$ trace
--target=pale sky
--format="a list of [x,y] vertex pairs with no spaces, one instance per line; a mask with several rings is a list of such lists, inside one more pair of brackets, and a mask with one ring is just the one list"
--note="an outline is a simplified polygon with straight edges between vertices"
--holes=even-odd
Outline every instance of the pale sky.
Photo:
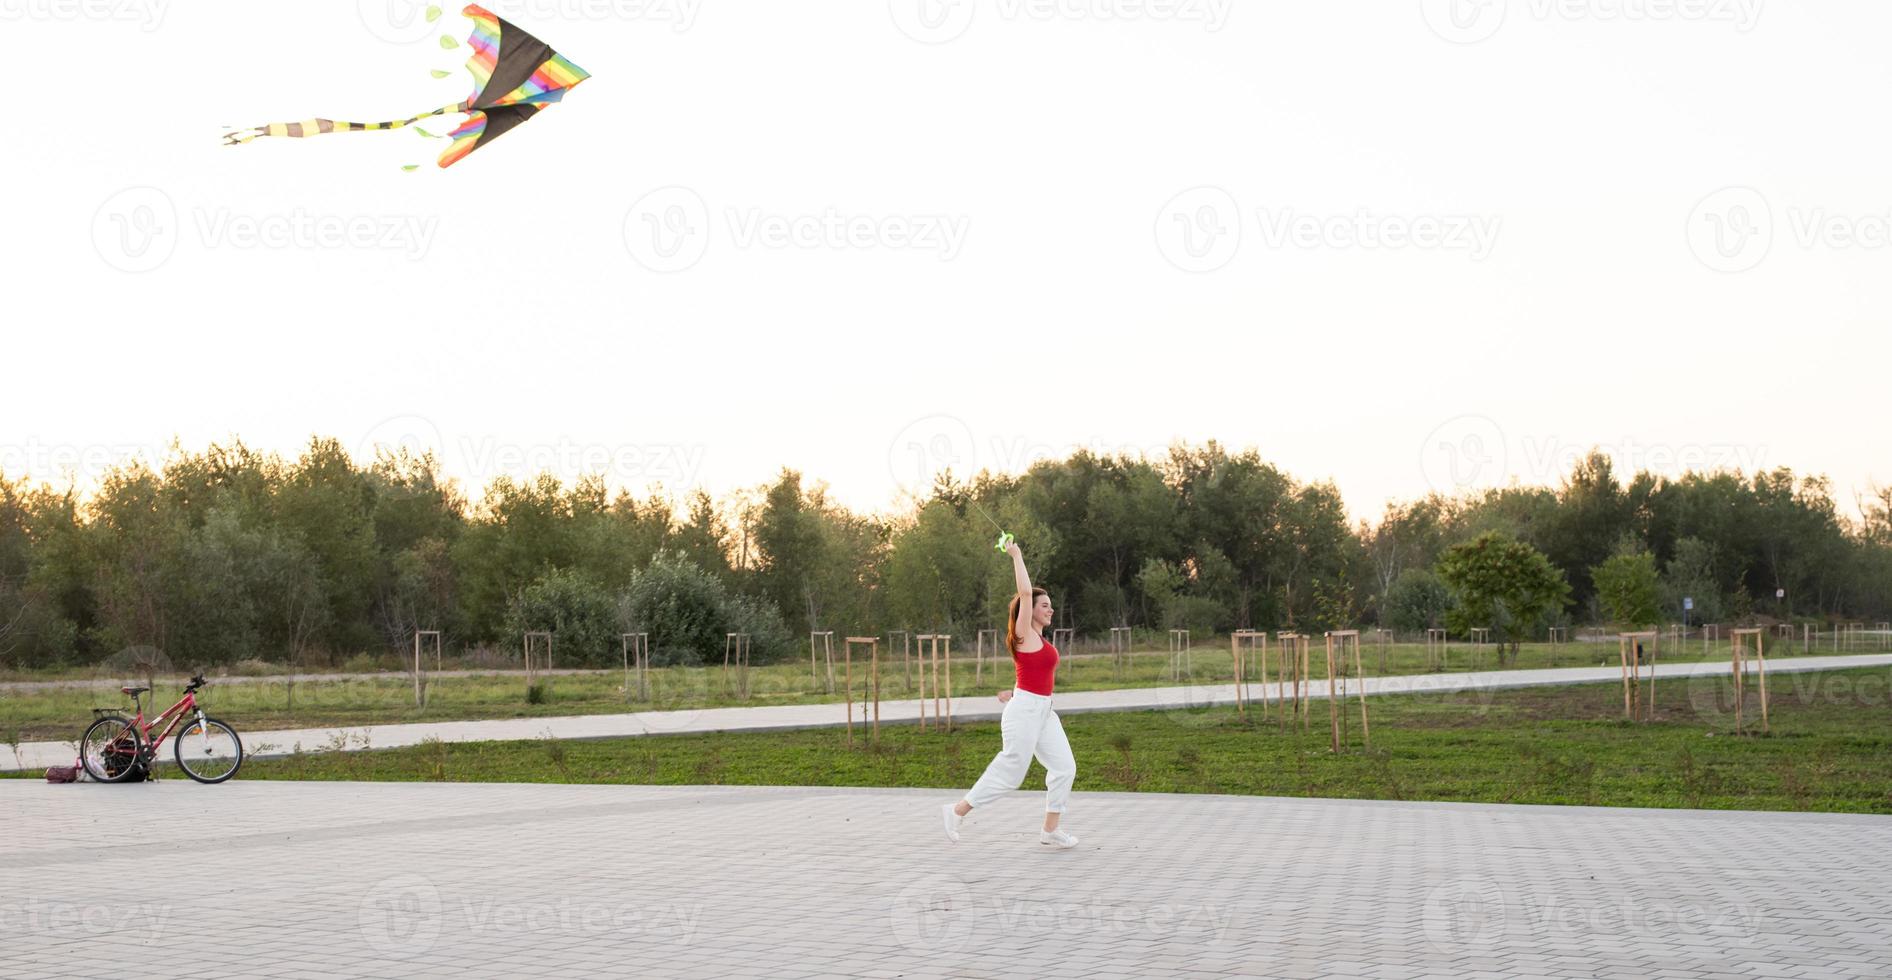
[[0,0],[0,57],[28,87],[10,103],[0,176],[9,191],[0,254],[9,308],[0,470],[58,482],[177,436],[190,449],[233,437],[292,456],[313,432],[359,447],[406,438],[438,449],[449,473],[476,489],[499,473],[602,471],[613,486],[730,493],[795,466],[859,511],[887,510],[941,465],[1014,471],[1072,448],[1159,453],[1174,439],[1254,448],[1299,479],[1336,481],[1356,516],[1376,515],[1386,500],[1503,482],[1555,483],[1574,454],[1599,444],[1625,467],[1778,466],[1828,474],[1849,513],[1854,490],[1892,477],[1886,425],[1892,301],[1892,130],[1884,122],[1892,7],[1881,0],[1402,0],[1361,4],[1167,0],[870,0],[816,5],[765,0],[501,0],[489,6],[593,74],[562,103],[444,173],[431,163],[445,144],[402,131],[220,146],[224,129],[319,116],[365,122],[404,117],[466,97],[465,48],[444,52],[434,38],[468,29],[452,10],[430,31],[404,0],[254,3],[232,0]]

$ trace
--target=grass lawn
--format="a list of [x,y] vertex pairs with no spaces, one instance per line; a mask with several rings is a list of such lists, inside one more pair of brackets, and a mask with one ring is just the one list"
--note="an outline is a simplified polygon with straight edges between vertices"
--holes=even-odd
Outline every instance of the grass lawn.
[[[1063,720],[1079,762],[1077,789],[1519,803],[1892,813],[1892,670],[1872,669],[1775,676],[1770,683],[1772,735],[1733,735],[1730,684],[1724,676],[1663,684],[1655,723],[1622,721],[1622,688],[1614,684],[1446,695],[1410,695],[1375,699],[1371,704],[1372,749],[1360,748],[1357,707],[1347,713],[1349,752],[1331,754],[1328,707],[1315,702],[1307,734],[1228,709],[1064,715]],[[943,799],[970,786],[1001,743],[997,723],[977,723],[944,735],[905,725],[883,727],[878,747],[868,746],[859,729],[852,749],[840,730],[637,737],[611,740],[461,743],[347,753],[317,752],[245,763],[239,779],[286,779],[939,787]],[[1043,772],[1035,763],[1024,787],[1042,790]],[[1758,702],[1749,688],[1749,725],[1758,722]],[[162,778],[183,778],[166,764]]]
[[[372,678],[305,680],[290,684],[280,677],[251,677],[221,682],[216,677],[200,696],[208,712],[243,731],[295,728],[337,728],[399,723],[595,714],[727,706],[839,702],[839,686],[830,694],[824,679],[812,680],[807,661],[754,667],[746,702],[727,690],[721,668],[663,667],[650,671],[650,700],[628,702],[619,670],[549,677],[544,703],[528,703],[523,674],[502,672],[431,678],[425,708],[415,708],[412,677],[398,672]],[[30,690],[0,686],[0,743],[76,739],[90,720],[93,706],[130,706],[113,688],[54,687]],[[1128,657],[1121,667],[1109,656],[1066,658],[1058,670],[1058,690],[1075,691],[1173,685],[1169,654],[1144,652]],[[1523,669],[1614,664],[1615,644],[1525,644],[1514,666]],[[955,649],[951,685],[956,694],[991,692],[1010,684],[1011,666],[989,658],[980,671],[965,651]],[[1234,675],[1226,638],[1192,650],[1186,676],[1198,684],[1230,683]],[[1388,645],[1384,674],[1417,674],[1429,670],[1423,644]],[[908,698],[915,689],[898,659],[882,656],[882,698]],[[1699,640],[1680,648],[1664,647],[1659,663],[1728,659],[1726,642],[1705,649]],[[148,717],[177,700],[183,681],[159,677],[146,703]],[[1473,668],[1472,648],[1462,642],[1453,644],[1445,666],[1454,672]],[[1363,642],[1364,669],[1370,677],[1382,674],[1379,651],[1368,637]],[[1317,637],[1311,659],[1313,675],[1325,678],[1325,651]],[[866,667],[856,662],[852,673],[857,692],[864,689]],[[1268,677],[1277,676],[1276,647],[1270,643]],[[1496,668],[1490,651],[1475,663],[1482,669]],[[1784,657],[1783,649],[1770,644],[1770,660]],[[840,685],[845,667],[837,661],[834,676]],[[1250,677],[1259,679],[1258,667],[1251,662]]]

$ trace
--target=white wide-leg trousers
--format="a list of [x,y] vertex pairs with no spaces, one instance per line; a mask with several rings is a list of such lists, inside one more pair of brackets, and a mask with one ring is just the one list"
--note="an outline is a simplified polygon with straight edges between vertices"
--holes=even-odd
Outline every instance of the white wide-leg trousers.
[[1050,697],[1014,688],[1013,696],[1004,707],[1001,720],[1002,748],[964,799],[975,808],[986,805],[1021,786],[1034,756],[1044,767],[1047,773],[1046,812],[1065,812],[1076,773],[1076,764],[1068,741]]

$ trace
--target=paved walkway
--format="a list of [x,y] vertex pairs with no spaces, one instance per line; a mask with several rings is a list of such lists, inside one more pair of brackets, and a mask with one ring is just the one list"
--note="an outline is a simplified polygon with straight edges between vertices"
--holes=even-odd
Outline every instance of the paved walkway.
[[[403,747],[431,738],[446,742],[532,739],[536,738],[587,739],[721,731],[764,731],[843,726],[848,714],[841,703],[828,704],[709,708],[594,715],[381,725],[347,729],[311,729],[241,732],[246,751],[253,757],[288,755],[299,745],[303,751]],[[1484,698],[1505,689],[1621,681],[1621,667],[1441,673],[1365,679],[1367,694],[1458,693]],[[1223,684],[1059,693],[1054,701],[1060,713],[1181,709],[1233,705],[1236,697],[1235,684]],[[1706,662],[1658,666],[1657,677],[1677,682],[1657,686],[1658,708],[1663,698],[1677,698],[1718,713],[1712,695],[1720,679],[1729,676],[1729,664]],[[1792,673],[1892,666],[1892,655],[1848,655],[1835,657],[1800,657],[1768,663],[1769,677]],[[12,759],[0,757],[0,769],[17,770],[71,764],[75,752],[72,742],[24,742]],[[997,720],[1002,706],[990,694],[952,699],[951,713],[957,721]],[[922,706],[919,700],[883,700],[880,717],[883,723],[917,722]],[[1256,706],[1281,694],[1280,685],[1249,684],[1248,700]],[[1309,696],[1325,700],[1328,687],[1323,679],[1312,684]],[[856,723],[863,721],[856,701]]]
[[[180,688],[189,681],[191,674],[166,669],[153,675],[119,678],[71,678],[55,680],[0,682],[0,692],[29,692],[59,689],[111,689],[126,686],[142,686],[153,681],[160,691],[173,686]],[[369,681],[411,681],[412,672],[390,671],[346,672],[211,676],[211,681],[217,685],[280,684],[294,683],[302,684]],[[465,668],[427,672],[428,678],[460,678],[480,676],[524,677],[524,671],[516,668]],[[620,670],[613,668],[557,668],[541,670],[536,673],[553,676],[620,674]]]
[[[245,782],[207,787],[175,779],[127,787],[0,780],[0,975],[17,980],[71,976],[316,977],[1039,977],[1108,980],[1136,977],[1596,978],[1885,977],[1892,974],[1892,817],[1510,806],[1077,792],[1065,822],[1082,844],[1057,852],[1035,842],[1042,797],[1019,792],[973,815],[958,845],[939,834],[939,790]],[[103,821],[133,805],[141,819]]]
[[[191,674],[168,668],[148,676],[67,678],[35,681],[0,681],[0,692],[32,692],[56,689],[110,689],[154,683],[161,691],[173,685],[180,688],[189,681]],[[248,675],[226,674],[209,676],[216,685],[356,682],[361,681],[410,682],[411,671],[385,671],[369,672],[324,672]],[[426,672],[428,678],[504,677],[524,679],[525,673],[521,667],[461,667]],[[545,676],[620,675],[625,671],[619,667],[601,668],[563,668],[543,669],[535,672]],[[1109,653],[1062,654],[1061,660],[1097,660],[1112,657]],[[1167,657],[1162,651],[1139,650],[1128,655],[1141,658]]]

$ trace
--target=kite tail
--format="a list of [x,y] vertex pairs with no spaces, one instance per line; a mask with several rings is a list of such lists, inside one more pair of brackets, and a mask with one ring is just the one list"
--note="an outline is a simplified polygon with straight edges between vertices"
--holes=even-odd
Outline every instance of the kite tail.
[[447,106],[403,120],[371,123],[342,122],[319,118],[287,123],[278,123],[224,134],[223,145],[239,145],[263,137],[280,137],[301,138],[330,133],[393,130],[401,129],[431,117],[464,112],[470,107],[470,101]]

